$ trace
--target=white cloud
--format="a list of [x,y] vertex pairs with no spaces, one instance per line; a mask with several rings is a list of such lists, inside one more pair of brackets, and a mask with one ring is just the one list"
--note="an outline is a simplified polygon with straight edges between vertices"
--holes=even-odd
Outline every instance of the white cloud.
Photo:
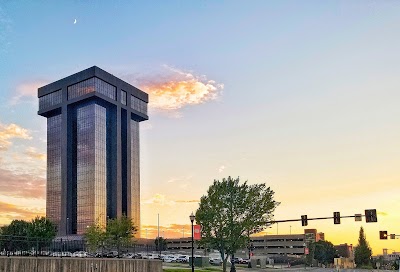
[[15,124],[4,125],[0,123],[0,151],[4,151],[9,149],[8,148],[12,145],[11,139],[16,138],[26,139],[30,139],[32,138],[28,130],[19,126]]
[[20,83],[16,88],[16,94],[11,98],[10,103],[11,105],[15,105],[24,101],[28,101],[30,103],[37,103],[38,99],[37,98],[37,94],[38,88],[48,84],[48,82],[44,80],[31,80],[33,81],[28,81]]
[[30,157],[31,158],[40,160],[45,161],[46,159],[46,154],[39,152],[38,152],[36,148],[32,147],[28,147],[24,153]]
[[224,171],[226,167],[223,165],[222,165],[218,168],[218,172],[221,173]]

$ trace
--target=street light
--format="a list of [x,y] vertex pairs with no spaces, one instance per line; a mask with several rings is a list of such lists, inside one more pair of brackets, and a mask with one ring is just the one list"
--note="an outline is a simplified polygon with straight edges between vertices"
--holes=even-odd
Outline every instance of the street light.
[[191,233],[191,235],[192,249],[191,247],[192,251],[192,257],[191,268],[192,272],[194,272],[194,244],[193,227],[193,223],[195,219],[195,214],[194,216],[193,211],[189,217],[191,222],[192,235]]

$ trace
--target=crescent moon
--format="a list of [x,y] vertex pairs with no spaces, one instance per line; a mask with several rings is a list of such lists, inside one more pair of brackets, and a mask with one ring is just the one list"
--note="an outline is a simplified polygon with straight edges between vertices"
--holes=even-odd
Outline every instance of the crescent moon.
[[75,25],[77,23],[77,19],[75,19],[74,22]]

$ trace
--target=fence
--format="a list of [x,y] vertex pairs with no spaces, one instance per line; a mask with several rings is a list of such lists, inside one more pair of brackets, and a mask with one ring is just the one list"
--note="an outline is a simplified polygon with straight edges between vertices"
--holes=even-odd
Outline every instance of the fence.
[[[24,236],[0,235],[0,256],[43,256],[66,257],[70,257],[72,252],[81,251],[89,251],[87,244],[83,237],[67,236],[63,238],[50,239],[46,239],[34,237]],[[104,244],[98,246],[97,250],[94,252],[90,252],[92,257],[120,257],[125,253],[148,253],[156,250],[155,245],[137,244],[133,241],[128,244],[122,245],[118,247]],[[110,254],[111,251],[114,254]]]
[[162,262],[158,260],[143,260],[121,259],[102,259],[88,258],[84,259],[78,258],[70,258],[30,257],[17,257],[19,256],[11,258],[5,257],[0,257],[0,272],[77,272],[162,272]]

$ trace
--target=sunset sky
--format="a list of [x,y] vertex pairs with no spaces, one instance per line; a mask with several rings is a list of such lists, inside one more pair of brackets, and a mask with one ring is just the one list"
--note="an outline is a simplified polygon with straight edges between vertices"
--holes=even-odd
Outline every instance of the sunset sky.
[[[303,213],[311,217],[331,216],[337,210],[343,215],[353,215],[375,207],[378,212],[378,223],[355,222],[351,219],[342,219],[342,224],[334,225],[333,220],[311,221],[308,227],[325,233],[326,239],[336,244],[344,243],[357,244],[358,232],[362,225],[375,254],[382,254],[382,248],[400,251],[400,240],[379,241],[379,229],[400,235],[400,1],[140,1],[0,1],[0,224],[6,224],[15,219],[28,219],[45,213],[46,145],[46,119],[37,115],[38,105],[37,88],[46,84],[95,65],[148,92],[150,96],[149,120],[141,123],[141,193],[142,237],[155,238],[158,213],[162,233],[167,238],[189,236],[189,214],[197,209],[199,200],[215,179],[232,176],[251,183],[266,183],[276,192],[275,197],[281,204],[274,215],[277,220],[300,218]],[[274,224],[266,234],[304,233],[301,222]]]

